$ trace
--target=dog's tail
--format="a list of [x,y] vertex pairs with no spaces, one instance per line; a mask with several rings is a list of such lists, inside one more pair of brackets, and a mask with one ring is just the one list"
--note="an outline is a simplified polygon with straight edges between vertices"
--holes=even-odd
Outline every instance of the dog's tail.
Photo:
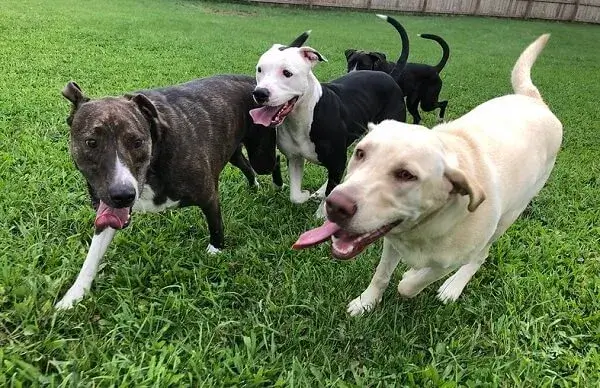
[[449,47],[447,43],[444,39],[439,36],[431,34],[419,34],[420,37],[436,41],[441,47],[443,51],[442,57],[440,61],[437,65],[433,66],[436,70],[438,74],[440,73],[446,64],[449,57],[450,51]]
[[402,44],[402,50],[399,58],[392,72],[391,71],[391,76],[397,81],[406,64],[409,54],[409,40],[407,32],[404,28],[398,21],[391,17],[385,15],[377,14],[378,17],[393,25],[400,35]]
[[543,100],[537,88],[533,83],[531,79],[531,69],[541,51],[545,46],[551,34],[544,34],[537,39],[524,50],[516,62],[511,75],[511,81],[514,93],[517,94],[529,96],[541,100]]

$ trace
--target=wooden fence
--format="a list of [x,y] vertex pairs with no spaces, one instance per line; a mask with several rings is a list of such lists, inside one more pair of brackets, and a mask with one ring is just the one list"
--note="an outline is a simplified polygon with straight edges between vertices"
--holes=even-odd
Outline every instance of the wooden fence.
[[265,3],[272,3],[309,6],[352,8],[357,9],[423,13],[446,14],[477,15],[516,18],[531,18],[594,23],[600,23],[600,0],[248,0],[252,2]]

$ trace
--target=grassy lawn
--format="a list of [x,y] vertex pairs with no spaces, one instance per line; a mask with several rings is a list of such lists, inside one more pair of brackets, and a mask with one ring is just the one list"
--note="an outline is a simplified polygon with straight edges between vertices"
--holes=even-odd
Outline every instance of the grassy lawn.
[[[52,306],[75,279],[91,241],[93,216],[82,176],[75,170],[68,153],[68,130],[65,120],[71,106],[59,93],[68,80],[76,80],[88,95],[95,97],[172,84],[220,73],[253,74],[257,58],[273,43],[287,43],[303,30],[313,29],[309,43],[329,59],[314,70],[319,80],[329,80],[345,72],[344,50],[350,48],[378,49],[396,58],[400,42],[394,29],[369,13],[260,7],[181,1],[145,1],[3,0],[0,12],[0,342],[0,386],[60,385],[65,386],[227,385],[344,386],[598,386],[600,382],[600,203],[600,139],[598,135],[600,83],[600,26],[461,17],[397,16],[412,36],[410,61],[436,63],[442,52],[436,44],[416,37],[416,33],[437,33],[448,40],[452,54],[443,74],[442,98],[449,99],[448,118],[455,118],[487,99],[510,91],[509,73],[520,51],[542,33],[552,32],[552,38],[533,70],[534,81],[566,129],[563,147],[551,179],[525,215],[493,246],[489,259],[455,304],[443,305],[435,297],[435,285],[412,300],[401,300],[395,291],[402,269],[397,271],[381,305],[371,314],[352,320],[345,313],[345,305],[366,287],[380,256],[381,242],[370,248],[355,261],[342,263],[331,260],[328,247],[296,252],[288,248],[301,232],[318,224],[313,215],[317,204],[292,205],[286,192],[273,191],[266,176],[258,192],[250,192],[240,171],[228,166],[221,179],[222,204],[228,250],[214,257],[205,253],[208,237],[205,221],[198,208],[135,216],[131,227],[116,235],[89,296],[72,311],[56,313]],[[323,169],[309,165],[304,187],[317,190],[326,175]],[[425,123],[433,126],[435,115],[425,113]]]

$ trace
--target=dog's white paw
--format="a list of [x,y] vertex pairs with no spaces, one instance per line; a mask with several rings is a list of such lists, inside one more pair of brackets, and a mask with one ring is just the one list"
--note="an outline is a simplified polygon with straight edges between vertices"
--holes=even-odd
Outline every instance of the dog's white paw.
[[208,254],[217,254],[221,252],[221,250],[215,247],[211,244],[209,244],[206,250]]
[[462,293],[463,289],[466,284],[457,284],[461,281],[456,281],[456,278],[453,276],[446,280],[438,290],[437,298],[445,304],[456,301]]
[[287,187],[288,186],[284,183],[280,186],[275,183],[276,182],[271,182],[272,186],[275,190],[280,191]]
[[295,203],[296,204],[300,204],[304,203],[309,200],[310,196],[311,196],[309,191],[307,190],[303,190],[299,193],[293,194],[290,197],[291,202]]
[[419,287],[416,287],[414,282],[411,277],[403,277],[403,279],[399,282],[397,290],[400,295],[405,298],[412,298],[419,294],[423,289]]
[[59,310],[67,310],[73,308],[75,304],[82,300],[85,294],[85,289],[78,287],[72,286],[63,297],[60,301],[56,303],[55,308]]
[[366,292],[365,292],[350,302],[347,307],[347,313],[353,317],[362,315],[363,313],[372,311],[382,299],[371,296]]
[[310,197],[310,199],[319,200],[317,201],[322,201],[325,197],[325,193],[320,191],[315,191]]

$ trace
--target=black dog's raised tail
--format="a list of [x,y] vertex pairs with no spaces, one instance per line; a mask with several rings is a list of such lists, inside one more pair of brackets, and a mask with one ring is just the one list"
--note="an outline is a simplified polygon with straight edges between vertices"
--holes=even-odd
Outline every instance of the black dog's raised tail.
[[449,47],[446,41],[442,38],[436,35],[430,34],[419,34],[420,37],[427,39],[434,40],[442,47],[443,53],[442,57],[440,61],[437,65],[433,66],[439,74],[446,64],[449,57],[450,51]]
[[409,53],[409,40],[407,32],[404,28],[398,21],[391,17],[385,15],[377,14],[378,17],[393,25],[400,35],[402,44],[402,50],[399,58],[396,65],[390,75],[396,80],[398,80],[400,75],[406,64],[408,59]]

